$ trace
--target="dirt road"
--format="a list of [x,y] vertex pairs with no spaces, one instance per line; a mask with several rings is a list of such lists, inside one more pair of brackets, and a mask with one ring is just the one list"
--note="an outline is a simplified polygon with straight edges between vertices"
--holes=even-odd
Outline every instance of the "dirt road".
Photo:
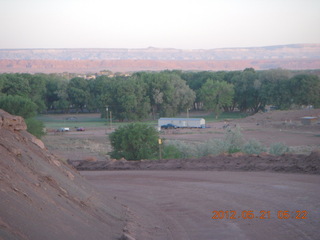
[[[206,171],[88,171],[81,173],[100,190],[127,206],[131,213],[128,217],[132,220],[127,224],[128,232],[140,240],[149,239],[177,240],[236,239],[240,240],[271,239],[318,239],[320,232],[319,226],[320,218],[320,175],[283,174],[260,172],[228,172]],[[224,211],[224,216],[220,214],[212,211]],[[253,211],[254,218],[249,220],[252,216],[249,211]],[[291,218],[285,219],[288,215],[289,213]]]

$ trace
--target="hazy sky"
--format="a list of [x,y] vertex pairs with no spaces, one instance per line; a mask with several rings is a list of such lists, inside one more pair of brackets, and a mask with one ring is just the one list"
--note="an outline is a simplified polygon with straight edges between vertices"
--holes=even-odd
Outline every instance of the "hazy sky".
[[296,43],[320,43],[320,0],[0,0],[0,48],[131,48],[162,47],[190,49],[206,49],[226,47],[240,47],[261,46]]

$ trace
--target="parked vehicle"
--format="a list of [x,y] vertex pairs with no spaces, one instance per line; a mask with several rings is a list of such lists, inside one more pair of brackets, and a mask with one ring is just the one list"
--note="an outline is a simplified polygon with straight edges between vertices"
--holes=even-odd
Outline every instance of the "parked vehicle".
[[168,124],[162,125],[161,128],[164,129],[175,129],[179,127],[173,124],[169,123]]
[[64,127],[60,127],[62,128],[59,128],[55,131],[58,132],[66,132],[70,131],[70,128]]
[[170,123],[172,126],[176,126],[173,128],[205,128],[205,119],[201,118],[160,118],[158,121],[158,126],[162,127],[160,128],[166,128],[162,126],[170,126]]
[[85,128],[83,127],[79,127],[78,126],[77,131],[85,131]]

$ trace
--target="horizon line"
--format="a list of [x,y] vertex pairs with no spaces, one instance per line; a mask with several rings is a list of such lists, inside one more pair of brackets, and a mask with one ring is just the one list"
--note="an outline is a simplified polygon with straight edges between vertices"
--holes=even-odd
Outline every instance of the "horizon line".
[[316,45],[320,45],[320,43],[291,43],[289,44],[285,44],[265,45],[261,46],[241,47],[228,47],[208,48],[184,48],[164,47],[157,47],[151,46],[142,48],[118,47],[74,47],[76,48],[70,47],[49,47],[29,48],[0,48],[1,51],[6,50],[70,50],[75,50],[96,49],[119,49],[126,50],[130,49],[135,50],[158,49],[162,49],[181,50],[205,50],[226,49],[231,49],[252,48],[259,48],[274,47],[289,46],[310,45],[308,46]]

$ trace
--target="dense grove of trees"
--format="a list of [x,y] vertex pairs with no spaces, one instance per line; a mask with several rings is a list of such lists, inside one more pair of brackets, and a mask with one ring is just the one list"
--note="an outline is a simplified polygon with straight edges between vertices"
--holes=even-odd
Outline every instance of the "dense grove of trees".
[[320,78],[316,75],[295,72],[279,69],[263,71],[257,71],[250,68],[242,71],[196,72],[169,71],[155,72],[138,72],[126,77],[120,76],[115,77],[99,76],[94,79],[87,79],[76,77],[69,80],[54,74],[0,74],[0,106],[17,106],[16,101],[29,106],[22,107],[31,112],[62,112],[77,111],[101,112],[102,116],[106,116],[106,107],[118,121],[139,120],[151,117],[155,119],[160,116],[170,117],[191,109],[205,109],[214,112],[217,116],[223,111],[233,111],[237,109],[244,112],[256,112],[263,109],[267,105],[274,105],[281,109],[287,109],[293,106],[312,105],[320,108]]

